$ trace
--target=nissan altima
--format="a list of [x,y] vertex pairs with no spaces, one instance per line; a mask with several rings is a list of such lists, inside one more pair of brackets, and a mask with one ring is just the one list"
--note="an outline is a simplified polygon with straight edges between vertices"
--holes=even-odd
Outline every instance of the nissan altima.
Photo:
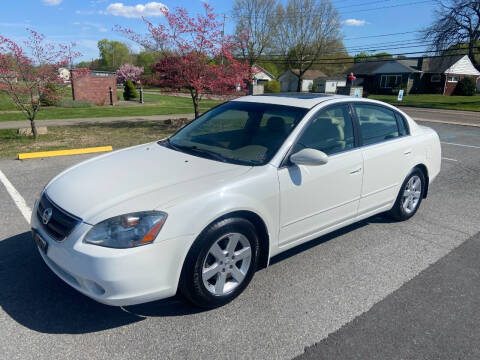
[[286,250],[344,226],[383,212],[397,221],[411,219],[427,195],[430,184],[440,172],[441,154],[439,138],[433,129],[419,125],[407,115],[393,106],[373,100],[313,94],[281,94],[277,96],[246,96],[225,103],[205,113],[166,139],[117,151],[87,160],[64,171],[47,184],[35,205],[31,222],[33,236],[42,258],[54,273],[80,292],[102,303],[118,306],[136,304],[174,296],[178,291],[198,307],[211,308],[228,303],[245,289],[260,266],[267,266],[270,258]]

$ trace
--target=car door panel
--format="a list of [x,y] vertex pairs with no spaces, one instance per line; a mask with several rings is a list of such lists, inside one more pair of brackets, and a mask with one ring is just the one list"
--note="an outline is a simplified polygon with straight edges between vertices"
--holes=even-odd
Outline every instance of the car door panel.
[[278,174],[280,186],[280,227],[279,242],[280,246],[302,239],[342,222],[352,219],[356,216],[360,196],[363,170],[363,160],[361,150],[357,149],[329,157],[329,161],[326,165],[316,166],[294,165],[279,169]]
[[399,119],[393,110],[374,104],[355,104],[354,109],[359,122],[362,141],[364,145],[362,149],[364,165],[364,174],[361,195],[358,212],[359,216],[372,213],[379,209],[383,209],[393,204],[397,196],[399,187],[403,181],[410,163],[409,159],[414,155],[410,136],[406,136],[405,127],[399,125]]

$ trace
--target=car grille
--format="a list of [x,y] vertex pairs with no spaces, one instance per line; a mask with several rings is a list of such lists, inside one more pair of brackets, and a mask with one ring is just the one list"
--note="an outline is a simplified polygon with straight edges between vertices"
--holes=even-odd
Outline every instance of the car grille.
[[[79,218],[63,210],[55,204],[49,199],[45,193],[44,193],[41,198],[38,205],[37,212],[37,216],[40,223],[45,231],[53,238],[57,241],[63,241],[73,230],[82,220]],[[52,210],[52,215],[50,219],[47,224],[44,224],[43,219],[43,215],[44,211],[49,208],[53,209]]]

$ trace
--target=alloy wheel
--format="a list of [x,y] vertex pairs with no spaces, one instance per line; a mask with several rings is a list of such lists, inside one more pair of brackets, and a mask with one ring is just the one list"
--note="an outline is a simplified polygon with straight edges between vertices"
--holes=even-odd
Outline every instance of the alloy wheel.
[[419,203],[421,197],[422,191],[422,183],[420,177],[414,174],[409,180],[405,186],[402,197],[402,206],[405,213],[409,214],[413,212],[417,207]]
[[210,248],[207,254],[202,267],[202,278],[205,288],[212,294],[216,296],[222,296],[230,293],[243,282],[251,265],[252,251],[250,243],[246,237],[240,233],[229,233],[216,240]]

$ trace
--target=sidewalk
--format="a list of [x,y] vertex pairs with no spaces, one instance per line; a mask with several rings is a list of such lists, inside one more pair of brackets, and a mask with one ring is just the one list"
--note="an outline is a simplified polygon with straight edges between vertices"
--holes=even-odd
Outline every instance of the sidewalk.
[[[410,107],[398,107],[403,111],[417,121],[433,122],[480,127],[480,112],[461,111]],[[64,119],[46,120],[36,120],[37,126],[64,126],[81,124],[102,123],[108,123],[122,121],[129,122],[152,121],[161,121],[181,119],[193,119],[195,114],[175,114],[165,115],[139,116],[92,118]],[[0,129],[14,129],[30,127],[30,123],[27,119],[20,121],[8,121],[0,122]]]
[[[124,122],[158,121],[162,121],[182,119],[193,119],[195,114],[172,114],[170,115],[137,116],[121,117],[91,118],[65,119],[43,120],[36,120],[36,126],[65,126],[83,124],[99,123]],[[30,122],[27,120],[23,120],[19,121],[8,121],[0,122],[0,129],[14,129],[30,127]]]

